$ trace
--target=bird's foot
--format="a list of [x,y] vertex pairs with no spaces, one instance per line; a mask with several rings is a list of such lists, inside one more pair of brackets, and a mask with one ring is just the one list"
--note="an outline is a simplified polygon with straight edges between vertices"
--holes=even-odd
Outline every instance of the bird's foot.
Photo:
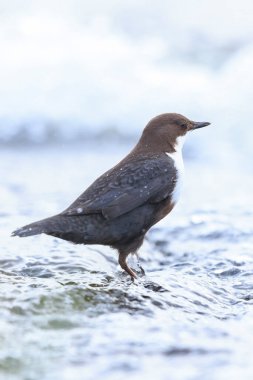
[[144,269],[140,266],[138,264],[138,268],[134,268],[130,267],[131,271],[135,273],[137,272],[136,278],[135,276],[136,279],[138,274],[139,277],[140,276],[144,276],[145,274],[145,273]]
[[142,275],[144,276],[145,275],[145,271],[141,265],[140,262],[139,256],[140,255],[136,254],[137,260],[137,265],[140,270]]
[[143,276],[145,276],[146,275],[145,271],[142,266],[138,264],[139,269],[140,269]]
[[126,262],[127,254],[122,254],[122,252],[119,256],[119,263],[122,269],[126,271],[130,276],[132,281],[134,282],[135,279],[137,279],[137,276],[134,270],[133,270],[128,266]]

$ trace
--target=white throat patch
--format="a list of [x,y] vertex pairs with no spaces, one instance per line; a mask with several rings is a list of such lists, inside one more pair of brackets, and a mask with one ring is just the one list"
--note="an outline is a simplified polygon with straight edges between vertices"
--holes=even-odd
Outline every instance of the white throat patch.
[[173,159],[175,168],[176,168],[177,172],[177,179],[175,187],[172,194],[172,201],[175,205],[178,202],[180,195],[183,183],[184,171],[184,166],[182,154],[182,148],[184,144],[185,138],[187,136],[179,136],[177,139],[176,143],[175,148],[176,151],[172,153],[166,153],[169,157]]

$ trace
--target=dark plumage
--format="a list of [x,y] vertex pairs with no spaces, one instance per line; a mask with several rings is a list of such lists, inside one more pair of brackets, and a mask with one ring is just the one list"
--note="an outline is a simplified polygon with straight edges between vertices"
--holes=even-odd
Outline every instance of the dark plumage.
[[14,231],[12,235],[22,237],[44,233],[78,244],[96,244],[107,245],[118,250],[119,254],[119,264],[132,278],[136,278],[134,271],[127,266],[126,259],[129,253],[135,253],[142,244],[145,235],[148,230],[171,211],[175,204],[173,193],[179,176],[176,163],[173,158],[173,154],[177,151],[178,138],[185,135],[188,131],[208,125],[210,123],[199,123],[193,122],[180,115],[167,113],[156,117],[149,122],[135,148],[121,161],[114,167],[101,176],[63,212],[59,214],[28,225]]

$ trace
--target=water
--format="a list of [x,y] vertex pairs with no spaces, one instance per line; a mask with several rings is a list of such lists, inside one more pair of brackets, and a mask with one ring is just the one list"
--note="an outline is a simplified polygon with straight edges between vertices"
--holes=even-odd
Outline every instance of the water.
[[[77,246],[46,236],[40,236],[23,239],[10,237],[10,232],[18,226],[55,213],[65,208],[91,181],[125,154],[129,148],[125,146],[103,153],[93,149],[69,148],[63,146],[61,150],[52,148],[9,150],[1,151],[1,206],[0,225],[1,243],[0,272],[0,379],[52,380],[57,379],[71,380],[92,379],[177,379],[251,379],[253,375],[251,330],[253,326],[253,271],[252,178],[235,166],[222,166],[220,162],[187,161],[186,185],[181,202],[169,217],[150,231],[141,250],[141,260],[147,274],[134,283],[118,268],[116,251],[98,246]],[[137,266],[133,257],[132,265]]]

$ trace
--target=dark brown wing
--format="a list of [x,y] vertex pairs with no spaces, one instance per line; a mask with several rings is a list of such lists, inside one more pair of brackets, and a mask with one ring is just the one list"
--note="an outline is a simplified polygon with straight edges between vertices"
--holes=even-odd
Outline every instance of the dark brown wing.
[[168,197],[172,192],[174,188],[176,179],[176,170],[173,164],[173,160],[165,154],[150,158],[146,157],[138,160],[124,161],[105,173],[100,177],[80,196],[76,200],[68,209],[63,212],[64,215],[80,215],[96,213],[102,213],[106,219],[113,219],[130,211],[148,202],[153,203],[159,202]]

